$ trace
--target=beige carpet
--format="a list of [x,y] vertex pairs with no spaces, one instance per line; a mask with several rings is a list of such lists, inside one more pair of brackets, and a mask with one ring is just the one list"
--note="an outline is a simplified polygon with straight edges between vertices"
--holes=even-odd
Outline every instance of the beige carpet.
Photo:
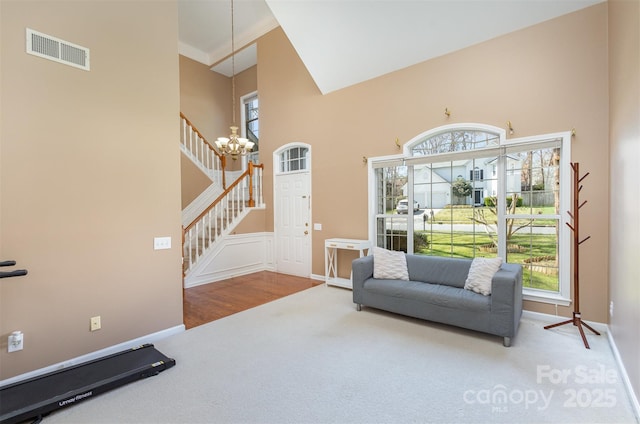
[[44,424],[67,423],[637,423],[606,336],[588,336],[592,350],[585,349],[574,326],[564,326],[554,330],[543,330],[544,323],[524,318],[511,348],[503,348],[501,338],[406,318],[366,308],[361,312],[355,311],[350,291],[334,287],[318,286],[270,303],[190,330],[156,343],[156,348],[177,361],[176,366],[154,377],[139,381],[54,413],[45,418]]

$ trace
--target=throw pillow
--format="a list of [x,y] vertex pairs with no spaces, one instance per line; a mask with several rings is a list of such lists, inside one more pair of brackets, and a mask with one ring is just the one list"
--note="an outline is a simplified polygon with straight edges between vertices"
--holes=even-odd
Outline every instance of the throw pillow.
[[491,295],[491,285],[493,276],[499,269],[502,263],[502,258],[496,257],[498,258],[474,258],[470,267],[467,279],[466,279],[464,288],[486,296]]
[[408,271],[405,253],[401,251],[392,251],[377,247],[373,247],[374,265],[374,273],[373,277],[377,279],[390,279],[409,280]]

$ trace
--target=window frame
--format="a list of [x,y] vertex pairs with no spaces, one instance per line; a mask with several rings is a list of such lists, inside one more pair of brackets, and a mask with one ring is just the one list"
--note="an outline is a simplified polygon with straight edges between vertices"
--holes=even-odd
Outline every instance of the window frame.
[[[258,127],[259,125],[259,99],[258,92],[254,91],[240,97],[240,105],[241,103],[240,112],[240,136],[247,139],[247,118],[246,107],[248,103],[254,100],[258,100],[258,118],[251,121],[258,121]],[[259,141],[254,147],[253,151],[242,157],[243,165],[243,169],[246,169],[249,159],[255,163],[259,163]]]
[[[274,164],[276,165],[274,175],[281,175],[305,172],[309,172],[311,163],[310,162],[310,148],[307,144],[299,143],[290,143],[280,148],[274,155]],[[288,157],[294,150],[296,154],[294,158]],[[298,167],[296,169],[292,169],[291,164],[295,163]]]
[[[567,306],[571,304],[571,251],[572,247],[570,230],[567,224],[569,217],[567,212],[571,209],[572,190],[571,185],[571,131],[553,133],[507,139],[505,129],[483,124],[464,123],[443,126],[423,132],[405,143],[401,154],[369,158],[367,163],[369,187],[368,200],[368,217],[369,239],[376,242],[378,235],[376,229],[378,221],[384,214],[377,214],[376,169],[395,166],[407,166],[408,187],[413,187],[413,165],[430,162],[434,163],[455,158],[470,157],[494,153],[498,154],[497,172],[498,178],[498,199],[506,199],[506,180],[509,170],[506,162],[507,152],[531,149],[548,146],[554,142],[558,143],[561,150],[559,167],[560,175],[560,198],[559,213],[555,216],[558,221],[559,234],[557,239],[559,268],[558,280],[559,288],[557,292],[527,288],[523,288],[523,296],[524,300]],[[428,138],[440,133],[454,131],[483,131],[496,133],[499,137],[499,145],[488,148],[423,156],[411,156],[413,147]],[[499,204],[499,233],[503,238],[506,230],[506,208]],[[413,226],[407,225],[407,251],[413,251]],[[414,190],[410,189],[407,197],[409,204],[413,204]],[[506,243],[498,243],[505,250],[497,254],[502,257],[506,257]],[[528,218],[524,214],[517,218]]]

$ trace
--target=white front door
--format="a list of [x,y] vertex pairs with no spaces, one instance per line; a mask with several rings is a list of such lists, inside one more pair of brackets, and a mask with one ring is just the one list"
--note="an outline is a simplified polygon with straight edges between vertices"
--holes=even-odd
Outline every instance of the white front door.
[[309,171],[277,175],[275,179],[275,226],[277,259],[276,270],[281,273],[306,277],[310,277],[311,273],[310,258],[311,235],[310,220],[310,176]]

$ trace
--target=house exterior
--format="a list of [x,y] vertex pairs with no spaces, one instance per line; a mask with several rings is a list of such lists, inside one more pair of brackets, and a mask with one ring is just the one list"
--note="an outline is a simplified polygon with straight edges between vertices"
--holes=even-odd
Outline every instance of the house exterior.
[[[414,174],[414,198],[419,204],[421,208],[430,209],[441,209],[451,205],[484,205],[484,198],[496,196],[498,191],[496,175],[497,171],[497,164],[494,158],[474,160],[454,161],[447,163],[435,163],[428,165],[416,166]],[[521,195],[521,176],[522,158],[509,155],[506,166],[510,170],[506,189],[507,193]],[[469,197],[463,198],[455,195],[452,190],[452,183],[460,178],[473,186],[472,193]],[[404,197],[408,196],[408,187],[406,183],[402,189]]]

